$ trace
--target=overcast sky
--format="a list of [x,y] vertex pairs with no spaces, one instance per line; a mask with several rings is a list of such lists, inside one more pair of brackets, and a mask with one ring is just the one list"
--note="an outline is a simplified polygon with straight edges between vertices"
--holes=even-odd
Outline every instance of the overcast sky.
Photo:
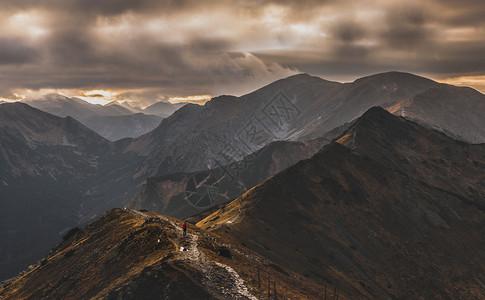
[[[164,99],[197,95],[244,94],[277,79],[304,72],[331,80],[350,81],[362,76],[392,70],[411,72],[445,82],[471,86],[485,92],[485,2],[481,0],[405,0],[364,0],[358,1],[336,0],[121,0],[0,0],[0,98],[37,97],[44,93],[59,92],[69,96],[98,95],[104,91],[105,97],[134,100],[144,105]],[[102,90],[95,94],[90,90]]]

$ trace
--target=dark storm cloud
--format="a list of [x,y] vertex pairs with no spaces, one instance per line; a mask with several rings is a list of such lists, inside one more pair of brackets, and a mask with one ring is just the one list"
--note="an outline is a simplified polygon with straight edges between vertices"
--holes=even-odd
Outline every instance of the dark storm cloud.
[[143,102],[143,97],[166,98],[177,95],[217,93],[238,93],[247,92],[267,82],[299,72],[307,72],[328,77],[351,78],[379,71],[398,70],[431,74],[443,78],[450,74],[484,74],[485,70],[483,55],[485,35],[484,1],[473,0],[455,1],[448,0],[416,1],[373,1],[263,0],[233,1],[211,0],[204,1],[188,0],[43,0],[22,0],[12,1],[0,0],[0,97],[9,94],[15,89],[116,89]]
[[58,62],[60,64],[76,65],[81,64],[81,65],[94,63],[97,62],[96,57],[96,51],[95,49],[96,43],[87,30],[72,28],[64,29],[55,30],[51,33],[50,37],[45,40],[43,47],[48,50],[49,55],[52,61]]
[[388,11],[386,20],[387,22],[383,36],[384,40],[392,47],[397,48],[410,48],[429,41],[427,40],[431,35],[426,26],[428,21],[426,18],[426,10],[422,7],[416,6],[410,7],[398,6]]
[[7,65],[16,64],[20,65],[33,62],[40,58],[40,53],[36,49],[32,47],[22,40],[18,38],[4,38],[0,37],[0,65]]
[[430,72],[434,72],[438,74],[483,74],[483,70],[485,70],[485,59],[483,59],[485,51],[485,43],[467,42],[458,42],[454,43],[447,43],[445,48],[444,46],[438,47],[439,49],[433,57],[426,57],[426,59],[422,59],[422,65]]
[[190,47],[195,51],[210,52],[219,51],[223,51],[226,49],[231,49],[232,46],[233,48],[233,43],[224,39],[210,38],[201,39],[196,37],[189,43],[189,47]]
[[[21,60],[32,61],[36,53],[42,51],[45,55],[43,64],[20,70],[15,70],[0,83],[3,89],[14,88],[37,89],[41,88],[58,89],[85,88],[152,88],[157,87],[171,95],[200,92],[207,93],[216,86],[243,80],[242,85],[250,81],[263,82],[290,75],[295,71],[262,64],[253,56],[246,56],[240,52],[240,57],[232,57],[229,52],[238,52],[233,50],[234,41],[240,38],[236,36],[214,36],[212,32],[219,29],[205,21],[198,27],[184,28],[183,24],[192,20],[205,7],[215,5],[215,1],[202,2],[198,1],[92,1],[80,0],[66,1],[62,0],[30,1],[19,1],[1,2],[6,17],[19,13],[34,13],[43,17],[42,25],[47,33],[35,42],[36,48],[23,47],[24,51],[2,51],[5,57],[2,61],[17,65]],[[159,20],[165,26],[176,28],[162,28],[159,32],[156,27]],[[148,28],[152,23],[156,24],[154,29]],[[20,81],[11,79],[19,77],[25,79]],[[221,16],[230,21],[232,16]],[[31,74],[43,75],[38,78]]]
[[195,0],[105,0],[101,1],[97,0],[45,0],[41,1],[31,0],[20,0],[16,1],[2,0],[0,3],[4,9],[16,10],[23,9],[45,9],[53,11],[68,12],[72,15],[83,15],[86,17],[96,18],[98,16],[114,16],[123,14],[128,12],[148,14],[153,13],[159,14],[189,11],[204,8],[208,8],[226,6],[236,6],[248,9],[260,9],[263,5],[274,4],[303,8],[312,7],[320,2],[313,0],[304,0],[298,1],[290,0],[286,1],[266,0],[249,0],[224,1],[210,0],[203,1]]
[[346,43],[351,43],[360,40],[365,37],[365,31],[362,26],[355,22],[348,20],[343,22],[340,22],[333,26],[332,31],[332,36],[339,41]]
[[347,18],[346,20],[340,20],[330,27],[330,35],[332,39],[333,49],[332,57],[336,60],[343,57],[348,61],[352,61],[354,57],[360,60],[365,57],[372,51],[372,47],[361,43],[368,37],[368,33],[366,31],[365,26]]
[[169,9],[183,7],[187,1],[183,0],[178,1],[162,0],[106,0],[101,1],[93,0],[45,0],[41,1],[35,0],[18,0],[14,1],[6,0],[2,0],[0,3],[4,10],[44,9],[52,11],[57,11],[70,12],[74,14],[90,14],[94,17],[101,15],[113,16],[114,15],[121,14],[128,11],[147,11],[162,7]]
[[463,0],[459,1],[449,0],[443,0],[441,1],[434,1],[433,8],[436,12],[436,16],[444,25],[451,26],[483,26],[484,22],[485,8],[484,2],[481,0]]

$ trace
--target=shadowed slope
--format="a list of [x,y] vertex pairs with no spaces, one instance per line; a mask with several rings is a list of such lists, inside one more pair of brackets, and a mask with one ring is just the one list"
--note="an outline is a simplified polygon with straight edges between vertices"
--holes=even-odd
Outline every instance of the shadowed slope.
[[134,165],[141,161],[137,157],[117,152],[113,144],[70,117],[62,118],[46,113],[22,103],[0,104],[0,205],[0,270],[0,278],[4,279],[12,276],[43,255],[57,242],[65,231],[74,226],[84,217],[84,209],[98,212],[114,206],[111,201],[128,191],[112,187],[123,182],[133,187],[135,183],[130,179],[129,175]]
[[[82,229],[72,230],[64,237],[64,241],[52,250],[48,256],[17,277],[0,285],[0,298],[43,298],[66,299],[71,298],[94,299],[252,299],[262,298],[268,295],[264,285],[258,286],[258,268],[261,276],[269,276],[273,282],[277,282],[278,297],[294,299],[322,299],[322,287],[307,279],[281,267],[245,248],[189,225],[187,235],[183,235],[179,220],[144,211],[114,209],[105,213],[102,217]],[[270,295],[274,295],[273,288]]]
[[446,299],[482,297],[485,293],[483,273],[485,269],[484,237],[485,212],[483,208],[485,191],[485,146],[457,142],[438,132],[423,128],[413,123],[391,115],[380,108],[372,108],[349,129],[338,141],[327,146],[310,159],[299,163],[274,176],[200,222],[197,226],[217,232],[230,239],[241,242],[263,255],[318,282],[332,282],[353,297],[381,298]]
[[485,143],[485,95],[473,89],[466,87],[457,87],[449,85],[440,85],[418,94],[410,99],[390,108],[389,111],[397,115],[399,115],[444,132],[450,136],[473,143]]
[[[199,172],[170,174],[165,176],[149,178],[145,184],[133,198],[124,205],[129,208],[138,209],[146,209],[151,211],[176,217],[183,218],[197,214],[213,206],[235,199],[254,186],[269,177],[303,159],[309,158],[319,150],[323,145],[327,144],[328,140],[322,138],[304,142],[277,141],[270,144],[240,161],[213,169]],[[194,181],[203,181],[207,180],[205,186],[197,189],[194,185]],[[190,195],[192,191],[197,191],[197,195]],[[210,188],[214,189],[215,193],[210,194]]]

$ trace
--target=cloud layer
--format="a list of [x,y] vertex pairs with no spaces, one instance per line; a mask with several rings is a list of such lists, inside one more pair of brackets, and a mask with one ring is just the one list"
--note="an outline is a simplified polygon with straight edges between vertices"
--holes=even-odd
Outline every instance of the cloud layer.
[[437,79],[464,78],[482,78],[485,74],[485,18],[485,4],[478,0],[381,1],[373,0],[357,1],[339,0],[314,1],[238,0],[234,1],[156,0],[43,0],[0,0],[0,97],[13,97],[28,90],[79,90],[102,89],[115,91],[132,99],[146,103],[170,97],[203,94],[242,94],[277,79],[299,72],[306,72],[337,80],[350,80],[360,76],[380,71],[397,70],[413,72]]

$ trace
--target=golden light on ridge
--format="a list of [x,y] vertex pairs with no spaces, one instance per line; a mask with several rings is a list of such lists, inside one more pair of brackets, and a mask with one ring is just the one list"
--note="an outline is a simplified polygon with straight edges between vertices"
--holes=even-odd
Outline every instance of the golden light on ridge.
[[210,95],[190,95],[192,96],[180,97],[171,97],[169,98],[169,102],[173,104],[178,103],[192,103],[202,105],[211,100],[212,96]]

